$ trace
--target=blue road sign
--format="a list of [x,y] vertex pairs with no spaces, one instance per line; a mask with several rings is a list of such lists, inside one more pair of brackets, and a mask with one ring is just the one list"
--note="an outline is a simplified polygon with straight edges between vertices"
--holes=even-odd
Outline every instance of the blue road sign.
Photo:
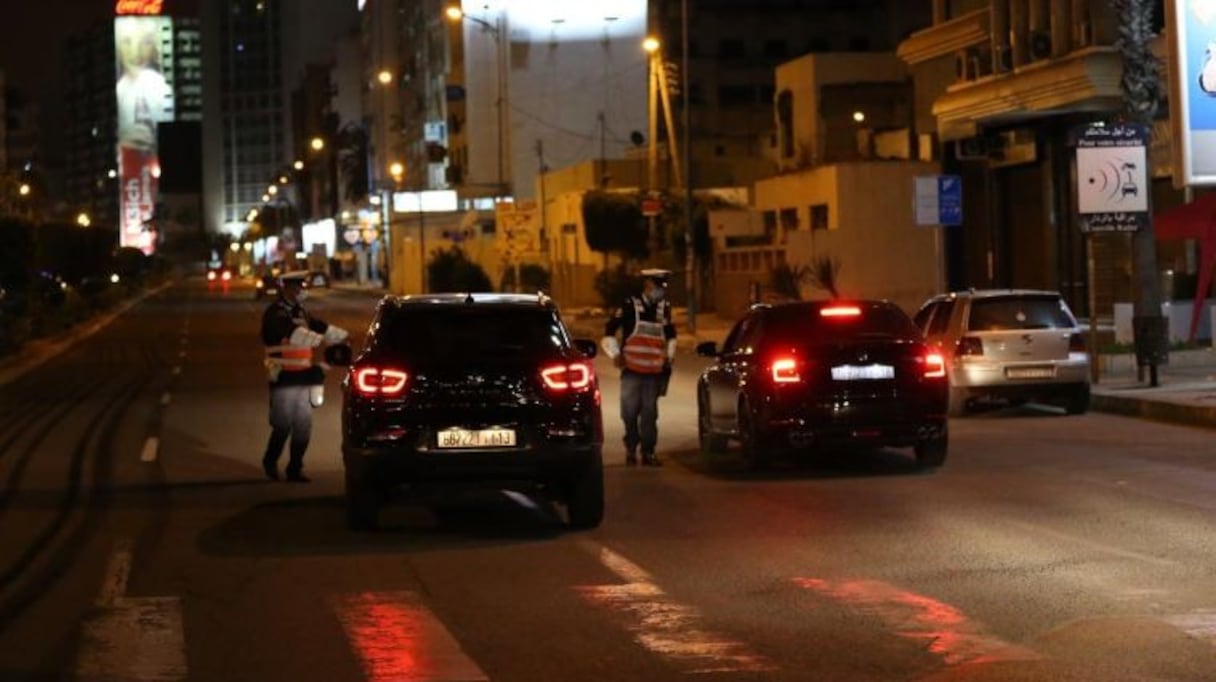
[[962,184],[961,177],[956,175],[939,175],[938,180],[938,211],[939,217],[938,224],[946,226],[956,226],[962,224]]

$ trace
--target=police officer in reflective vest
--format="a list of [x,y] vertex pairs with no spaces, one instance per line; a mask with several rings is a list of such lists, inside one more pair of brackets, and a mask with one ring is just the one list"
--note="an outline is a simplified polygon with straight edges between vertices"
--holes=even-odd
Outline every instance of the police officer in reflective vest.
[[272,480],[279,480],[278,461],[285,445],[290,437],[289,461],[285,471],[288,482],[307,482],[311,480],[303,474],[303,460],[311,435],[311,410],[320,405],[323,394],[324,368],[313,363],[313,350],[323,343],[341,343],[348,336],[347,332],[308,314],[300,303],[306,298],[306,272],[284,274],[280,279],[279,295],[264,312],[261,323],[261,333],[270,388],[269,422],[272,429],[263,458],[263,466],[266,476]]
[[[658,400],[665,393],[676,351],[676,330],[672,321],[671,306],[666,296],[670,271],[658,269],[642,270],[644,289],[641,297],[630,297],[607,323],[601,346],[617,367],[622,368],[620,409],[625,428],[626,465],[637,465],[639,447],[643,465],[662,466],[655,453],[657,438]],[[616,339],[619,331],[624,345]]]

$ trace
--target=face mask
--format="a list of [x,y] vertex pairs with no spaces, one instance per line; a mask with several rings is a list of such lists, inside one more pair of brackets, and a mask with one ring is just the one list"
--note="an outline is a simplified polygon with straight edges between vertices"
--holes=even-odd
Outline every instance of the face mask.
[[666,292],[661,288],[656,288],[646,295],[646,296],[651,303],[658,303],[664,300]]
[[308,294],[306,290],[302,290],[296,293],[296,302],[303,302],[308,298]]

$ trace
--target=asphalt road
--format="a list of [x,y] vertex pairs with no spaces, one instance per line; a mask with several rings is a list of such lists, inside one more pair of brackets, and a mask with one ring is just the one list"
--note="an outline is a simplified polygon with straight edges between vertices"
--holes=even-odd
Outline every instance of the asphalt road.
[[[248,286],[212,292],[199,282],[175,287],[134,308],[90,339],[0,389],[0,679],[217,680],[708,680],[1216,680],[1216,461],[1209,431],[1099,414],[1072,417],[1031,409],[997,411],[953,422],[951,456],[940,472],[917,473],[907,451],[846,452],[753,474],[731,453],[707,460],[696,453],[694,382],[701,360],[681,356],[670,395],[660,405],[662,470],[623,467],[613,371],[601,362],[605,398],[607,518],[596,532],[569,533],[552,507],[521,495],[491,494],[440,497],[386,511],[386,529],[369,535],[344,530],[335,374],[330,377],[330,402],[317,411],[306,486],[262,480],[258,463],[266,432],[266,394],[256,330],[261,309]],[[318,315],[354,331],[366,328],[374,299],[328,291],[309,304]]]

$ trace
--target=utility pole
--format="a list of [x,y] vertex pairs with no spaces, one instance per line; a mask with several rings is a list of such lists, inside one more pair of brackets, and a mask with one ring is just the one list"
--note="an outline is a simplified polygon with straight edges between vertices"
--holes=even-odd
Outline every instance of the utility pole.
[[[1117,47],[1123,59],[1123,73],[1121,81],[1124,97],[1124,114],[1128,120],[1143,126],[1146,134],[1145,147],[1151,149],[1151,132],[1161,97],[1160,65],[1151,50],[1153,7],[1151,0],[1112,0],[1111,5],[1119,19]],[[1155,239],[1150,200],[1146,225],[1132,235],[1133,267],[1136,290],[1133,318],[1133,337],[1138,366],[1141,370],[1147,365],[1150,375],[1150,386],[1158,386],[1158,365],[1168,363],[1168,338],[1166,321],[1162,313],[1161,283],[1158,274]],[[1152,173],[1146,174],[1151,184]],[[1151,200],[1151,187],[1146,190]]]
[[682,67],[681,74],[683,81],[681,89],[682,107],[682,148],[683,164],[685,176],[683,210],[686,233],[686,288],[688,299],[688,324],[690,333],[696,333],[696,318],[698,310],[698,272],[695,248],[695,232],[692,220],[692,177],[690,143],[690,100],[689,93],[691,86],[689,71],[689,61],[688,0],[681,0]]

